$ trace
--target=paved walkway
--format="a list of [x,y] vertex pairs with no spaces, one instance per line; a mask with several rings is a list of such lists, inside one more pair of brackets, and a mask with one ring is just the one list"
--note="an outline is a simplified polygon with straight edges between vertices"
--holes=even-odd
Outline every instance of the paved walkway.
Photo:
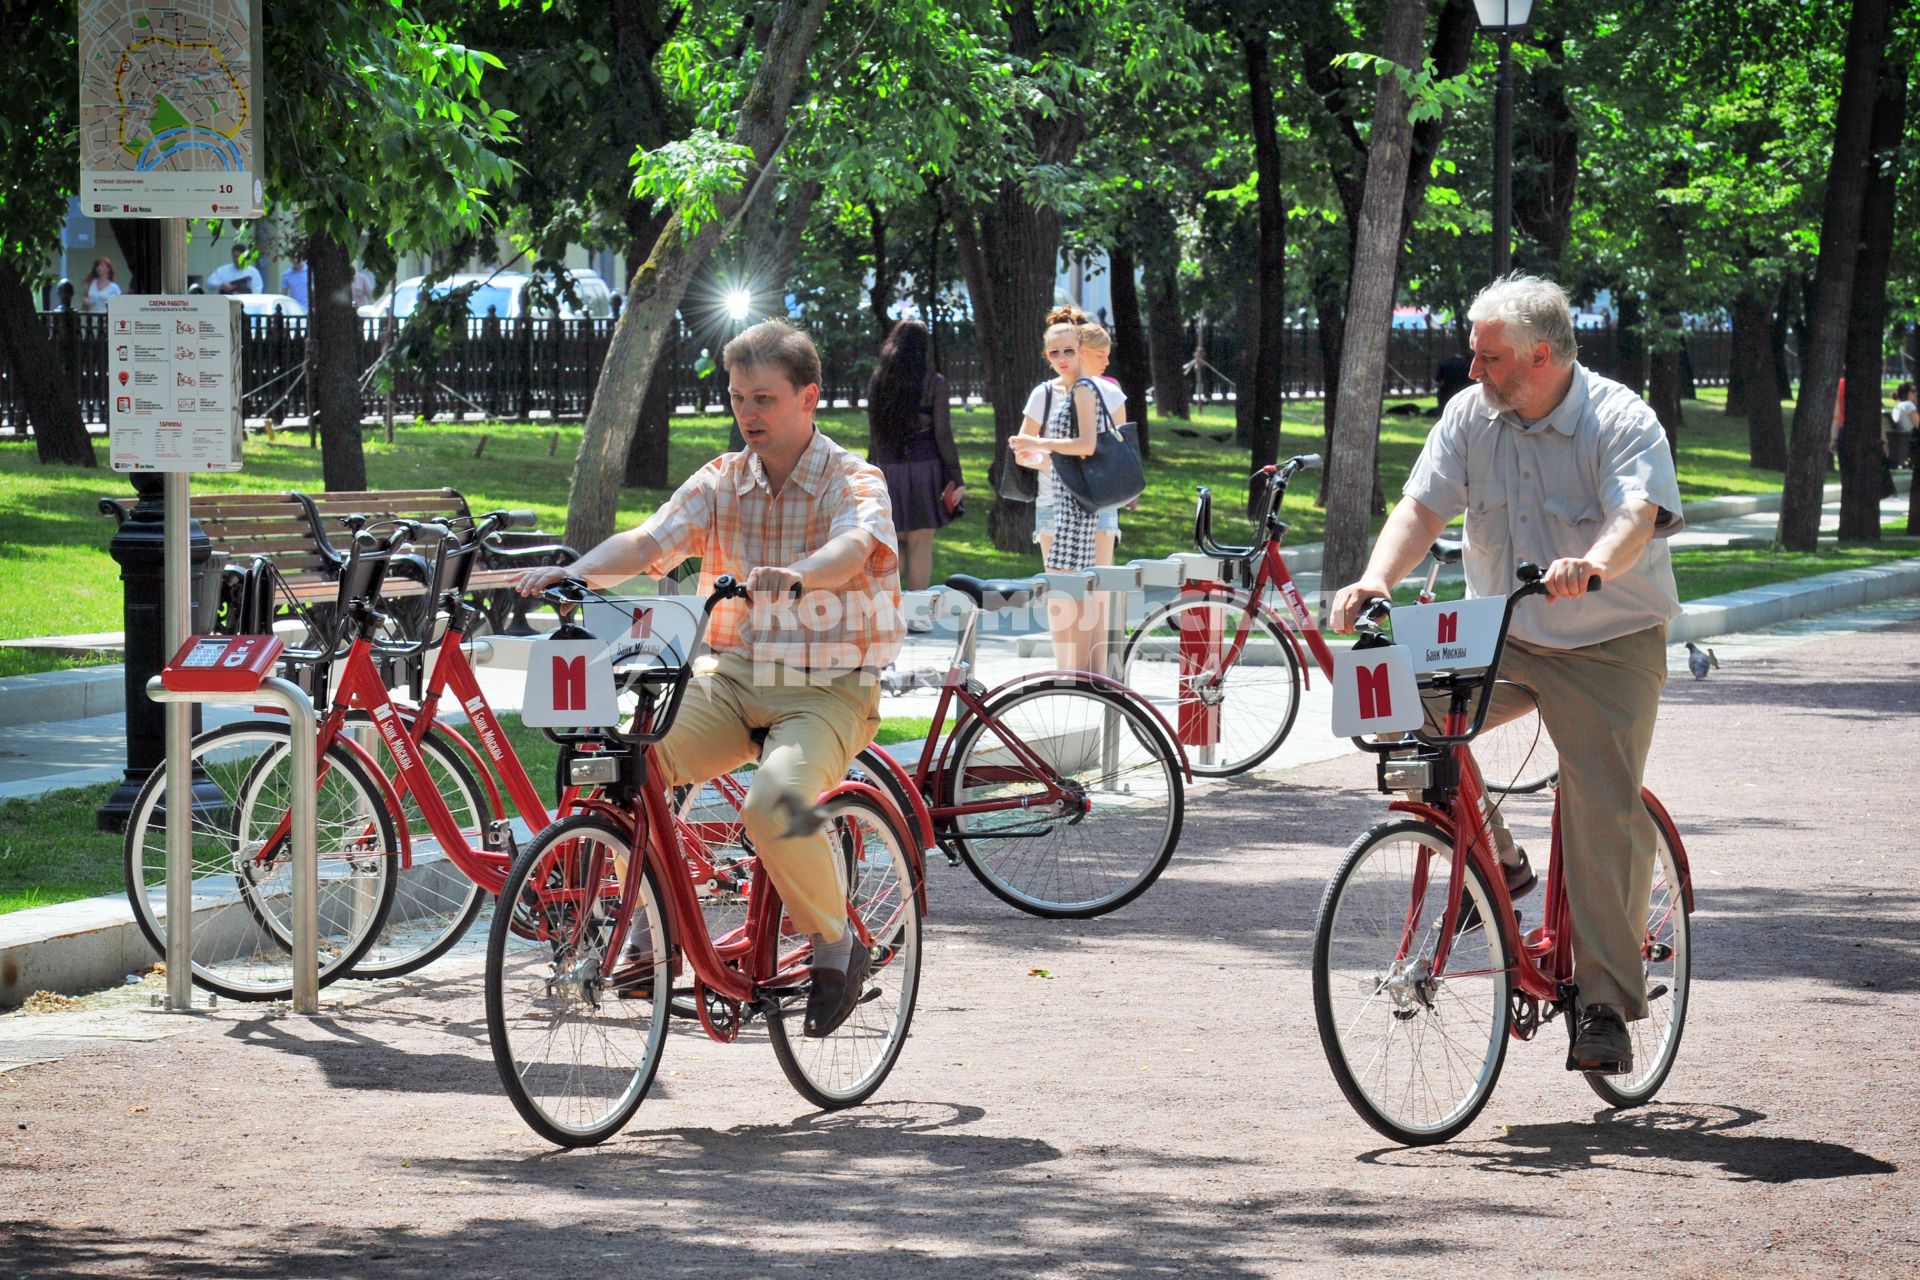
[[[1920,812],[1904,802],[1920,750],[1919,623],[1911,606],[1717,643],[1723,670],[1668,686],[1649,779],[1679,818],[1697,879],[1693,1006],[1679,1065],[1657,1104],[1613,1115],[1559,1065],[1558,1028],[1513,1050],[1488,1110],[1454,1143],[1414,1151],[1390,1146],[1354,1118],[1326,1070],[1314,1030],[1307,969],[1312,917],[1323,885],[1348,840],[1384,813],[1358,755],[1196,792],[1180,853],[1156,889],[1116,915],[1092,922],[1044,922],[1010,912],[960,872],[934,866],[925,982],[911,1041],[875,1105],[822,1115],[796,1099],[758,1038],[723,1047],[677,1031],[653,1093],[625,1134],[598,1150],[557,1153],[526,1131],[500,1092],[487,1047],[473,956],[341,1001],[312,1021],[229,1007],[194,1019],[105,1011],[0,1020],[10,1044],[60,1059],[0,1075],[0,1275],[490,1277],[544,1268],[665,1276],[1204,1277],[1505,1274],[1910,1275],[1920,1267],[1918,1081],[1898,1038],[1920,1009],[1920,904],[1911,887]],[[1545,806],[1512,804],[1521,835],[1538,832]],[[159,1023],[177,1032],[155,1043],[126,1043]]]

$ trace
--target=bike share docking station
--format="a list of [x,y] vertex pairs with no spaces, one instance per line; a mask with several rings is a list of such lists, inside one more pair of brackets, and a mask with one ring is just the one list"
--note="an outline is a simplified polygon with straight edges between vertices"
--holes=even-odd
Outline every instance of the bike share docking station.
[[[311,699],[296,683],[273,674],[284,643],[276,636],[201,635],[189,637],[163,671],[148,682],[148,697],[185,713],[185,704],[271,707],[285,713],[290,723],[290,777],[298,781],[318,778],[317,719]],[[290,786],[292,1005],[295,1014],[312,1015],[318,1012],[318,930],[317,785]],[[173,798],[190,792],[190,762],[169,741],[168,764],[167,948],[168,1010],[191,1011],[192,835],[193,805],[173,803]],[[175,547],[168,541],[169,568]]]

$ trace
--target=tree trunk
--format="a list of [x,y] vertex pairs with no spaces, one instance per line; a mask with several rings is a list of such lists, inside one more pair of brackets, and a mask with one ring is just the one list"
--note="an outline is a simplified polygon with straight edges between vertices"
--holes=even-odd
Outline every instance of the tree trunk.
[[10,368],[12,380],[33,430],[38,461],[96,468],[98,462],[70,386],[64,385],[62,364],[48,343],[40,317],[35,313],[31,292],[11,259],[0,255],[0,365]]
[[[1321,594],[1323,614],[1337,588],[1358,578],[1366,563],[1376,458],[1394,295],[1403,243],[1399,234],[1412,134],[1407,97],[1395,78],[1387,74],[1379,79],[1367,172],[1358,223],[1339,381],[1342,391],[1325,485],[1329,491]],[[1403,67],[1419,67],[1425,0],[1388,0],[1382,56]]]
[[977,348],[984,363],[988,396],[994,415],[994,456],[989,475],[997,496],[988,514],[988,532],[996,548],[1017,552],[1031,546],[1035,473],[1013,464],[1006,440],[1020,429],[1027,393],[1043,371],[1039,355],[1044,317],[1052,301],[1060,234],[1059,214],[1030,205],[1016,183],[1003,181],[991,206],[956,211],[954,222],[962,266],[973,307]]
[[[1332,455],[1334,422],[1339,398],[1340,365],[1346,329],[1344,313],[1339,300],[1329,294],[1318,299],[1316,305],[1316,346],[1320,359],[1323,394],[1323,426],[1322,457],[1330,459]],[[1315,498],[1315,505],[1324,510],[1328,499],[1329,486],[1321,484]]]
[[1253,442],[1254,394],[1258,349],[1257,337],[1260,321],[1260,311],[1257,276],[1249,271],[1239,276],[1235,290],[1234,333],[1236,338],[1232,374],[1235,393],[1235,445],[1250,450]]
[[1678,443],[1683,423],[1682,411],[1683,385],[1683,353],[1679,347],[1663,347],[1653,353],[1650,363],[1648,401],[1665,431],[1670,451],[1677,461]]
[[787,117],[824,11],[825,0],[782,0],[773,18],[767,48],[739,114],[733,138],[753,152],[744,188],[717,200],[719,216],[689,236],[677,214],[670,218],[647,260],[631,274],[626,305],[615,326],[582,437],[569,498],[566,542],[584,551],[613,533],[625,464],[646,391],[689,281],[755,193],[755,184],[785,137]]
[[[117,218],[108,220],[127,264],[128,278],[123,284],[124,292],[131,294],[158,294],[163,292],[161,276],[161,225],[157,220],[146,218]],[[77,286],[84,289],[86,282],[80,281]]]
[[352,263],[346,247],[326,234],[313,234],[307,244],[310,290],[308,372],[314,415],[318,425],[324,488],[331,491],[359,491],[369,489],[362,440],[359,376],[360,320],[351,300]]
[[1190,420],[1192,415],[1191,390],[1184,366],[1189,355],[1180,303],[1177,259],[1148,266],[1144,282],[1146,289],[1146,318],[1151,364],[1154,407],[1164,416]]
[[1645,336],[1642,327],[1642,308],[1640,296],[1631,293],[1617,295],[1617,314],[1615,351],[1617,367],[1613,372],[1613,378],[1637,393],[1645,393],[1647,380]]
[[1112,276],[1113,332],[1114,345],[1112,372],[1127,397],[1130,421],[1135,421],[1140,454],[1143,462],[1151,461],[1148,392],[1150,377],[1144,326],[1141,318],[1133,255],[1126,250],[1115,247],[1108,252]]
[[1899,148],[1905,124],[1906,62],[1896,58],[1883,61],[1872,120],[1869,155],[1866,162],[1866,193],[1862,213],[1846,353],[1845,423],[1839,536],[1842,540],[1878,541],[1881,534],[1880,507],[1885,464],[1882,398],[1883,346],[1887,330],[1887,287],[1894,241]]
[[1803,351],[1801,388],[1796,404],[1777,537],[1788,550],[1809,551],[1817,546],[1825,466],[1833,412],[1843,359],[1867,182],[1866,163],[1877,89],[1889,25],[1889,0],[1854,0],[1850,17],[1814,283],[1808,307],[1811,341]]
[[889,313],[893,298],[893,275],[888,266],[886,225],[877,207],[869,203],[868,210],[870,222],[870,249],[873,259],[873,282],[868,292],[868,309],[874,320],[878,334],[883,341],[891,329],[892,321]]
[[[1254,137],[1259,232],[1255,274],[1259,322],[1251,334],[1243,330],[1242,340],[1256,339],[1252,407],[1248,417],[1252,471],[1278,461],[1283,390],[1283,361],[1286,314],[1285,291],[1286,205],[1280,182],[1281,165],[1269,38],[1264,28],[1241,33]],[[1253,498],[1251,487],[1247,503],[1251,514]],[[1404,152],[1396,163],[1404,165]]]
[[1742,305],[1750,297],[1750,290],[1739,294],[1730,306],[1729,342],[1730,352],[1726,398],[1723,415],[1729,417],[1747,417],[1749,376],[1751,372],[1752,361],[1743,358],[1741,342],[1759,342],[1763,330],[1753,326],[1751,311],[1743,316]]
[[1750,468],[1783,471],[1786,465],[1785,437],[1774,360],[1772,308],[1768,293],[1749,291],[1737,296],[1733,304],[1734,322],[1732,353],[1734,371],[1748,390],[1744,398],[1749,440]]
[[[623,483],[629,487],[662,488],[670,484],[670,420],[674,409],[672,387],[678,347],[678,322],[670,323],[667,345],[648,378],[623,469]],[[630,201],[626,217],[628,232],[628,263],[644,262],[650,256],[666,223],[665,214],[655,212],[648,201]]]

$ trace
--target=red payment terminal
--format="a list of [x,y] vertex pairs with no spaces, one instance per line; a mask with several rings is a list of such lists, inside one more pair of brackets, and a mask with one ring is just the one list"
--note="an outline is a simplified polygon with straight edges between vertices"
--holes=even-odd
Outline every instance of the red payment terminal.
[[284,644],[276,635],[202,635],[189,638],[161,673],[162,686],[175,692],[251,692],[273,673]]

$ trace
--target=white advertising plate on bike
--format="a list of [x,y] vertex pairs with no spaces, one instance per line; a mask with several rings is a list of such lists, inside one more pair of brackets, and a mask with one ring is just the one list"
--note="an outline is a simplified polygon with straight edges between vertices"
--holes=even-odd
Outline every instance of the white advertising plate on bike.
[[1415,675],[1441,670],[1471,671],[1484,669],[1492,663],[1506,606],[1505,597],[1487,597],[1476,599],[1397,608],[1392,613],[1393,635],[1397,645],[1407,649]]
[[620,717],[613,671],[613,651],[603,639],[559,640],[546,637],[529,648],[527,678],[522,708],[522,722],[531,727],[589,729],[617,725]]
[[1409,652],[1403,644],[1393,644],[1360,649],[1337,649],[1333,651],[1332,692],[1332,732],[1338,737],[1357,737],[1412,730],[1423,725],[1425,716]]
[[705,602],[700,597],[650,596],[593,598],[583,606],[582,626],[597,639],[612,647],[612,655],[615,662],[640,661],[667,668],[685,666]]

